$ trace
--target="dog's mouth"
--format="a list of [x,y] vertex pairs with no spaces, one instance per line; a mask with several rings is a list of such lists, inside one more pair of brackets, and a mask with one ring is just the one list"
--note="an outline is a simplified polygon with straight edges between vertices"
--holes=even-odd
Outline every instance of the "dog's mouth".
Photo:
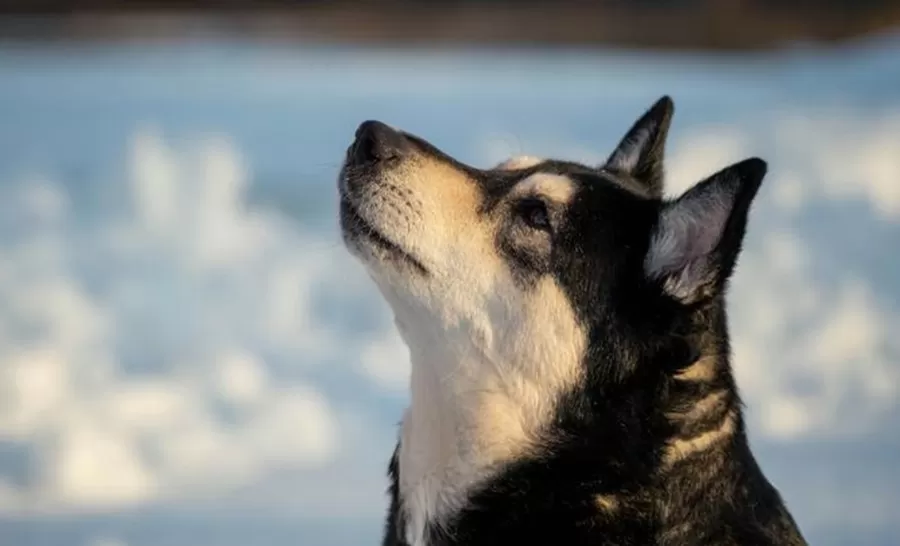
[[378,121],[371,120],[361,123],[356,132],[354,140],[347,151],[344,164],[338,179],[338,186],[340,197],[340,219],[344,238],[347,243],[377,251],[380,258],[388,258],[394,261],[407,264],[420,273],[427,275],[428,271],[418,259],[382,231],[377,228],[360,213],[358,199],[353,198],[361,193],[359,187],[376,182],[383,170],[395,165],[411,152],[411,146],[405,135]]
[[428,269],[415,257],[376,228],[361,215],[354,204],[342,193],[340,203],[341,227],[344,233],[345,238],[349,238],[357,244],[365,244],[379,250],[394,259],[408,264],[421,274],[428,275]]

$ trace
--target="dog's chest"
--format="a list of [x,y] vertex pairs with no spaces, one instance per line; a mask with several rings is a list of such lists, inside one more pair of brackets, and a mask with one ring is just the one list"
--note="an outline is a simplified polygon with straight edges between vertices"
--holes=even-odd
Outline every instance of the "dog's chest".
[[[435,546],[428,541],[432,529],[441,527],[450,517],[464,506],[472,486],[484,477],[485,469],[466,459],[456,449],[455,442],[448,442],[438,427],[430,428],[427,441],[418,434],[414,439],[404,434],[406,441],[401,440],[398,455],[398,471],[397,480],[400,510],[404,527],[399,531],[409,546]],[[407,421],[404,425],[404,430],[413,424]]]
[[429,543],[430,528],[440,524],[435,521],[441,510],[441,499],[442,492],[439,485],[431,483],[424,484],[407,491],[402,497],[402,505],[404,529],[400,530],[408,546],[434,546]]

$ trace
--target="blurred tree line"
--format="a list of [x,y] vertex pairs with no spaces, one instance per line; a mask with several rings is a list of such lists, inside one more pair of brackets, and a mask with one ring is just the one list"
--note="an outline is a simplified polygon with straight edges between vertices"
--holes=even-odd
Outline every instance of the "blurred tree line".
[[900,28],[900,0],[433,0],[79,0],[0,0],[0,39],[62,39],[87,40],[171,39],[197,32],[236,35],[253,39],[433,46],[463,44],[498,45],[592,45],[680,49],[758,49],[789,44],[846,40]]

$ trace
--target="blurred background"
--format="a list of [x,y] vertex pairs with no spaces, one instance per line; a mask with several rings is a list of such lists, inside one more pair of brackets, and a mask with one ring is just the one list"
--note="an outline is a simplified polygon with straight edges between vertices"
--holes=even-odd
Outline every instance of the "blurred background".
[[337,232],[335,174],[357,123],[373,117],[418,134],[465,162],[486,167],[514,153],[600,162],[639,114],[663,93],[673,96],[677,108],[669,143],[669,192],[675,194],[728,163],[756,154],[770,161],[770,173],[756,203],[730,302],[736,372],[746,402],[753,448],[813,545],[892,545],[900,534],[900,415],[900,2],[870,0],[622,1],[390,1],[55,2],[0,1],[0,546],[348,546],[380,543],[388,460],[406,398],[407,354],[375,289],[342,248]]

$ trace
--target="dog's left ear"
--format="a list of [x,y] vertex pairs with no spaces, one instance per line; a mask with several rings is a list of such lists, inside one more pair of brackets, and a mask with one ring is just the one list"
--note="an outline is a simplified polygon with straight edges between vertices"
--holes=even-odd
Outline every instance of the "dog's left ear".
[[669,96],[663,96],[637,120],[607,160],[604,169],[629,176],[642,183],[653,197],[661,197],[663,189],[663,164],[665,143],[675,105]]
[[684,303],[692,303],[721,293],[734,268],[744,237],[750,206],[767,171],[767,164],[759,158],[750,158],[726,168],[697,184],[676,200],[664,203],[644,263],[645,272],[648,278],[659,281],[664,291]]

